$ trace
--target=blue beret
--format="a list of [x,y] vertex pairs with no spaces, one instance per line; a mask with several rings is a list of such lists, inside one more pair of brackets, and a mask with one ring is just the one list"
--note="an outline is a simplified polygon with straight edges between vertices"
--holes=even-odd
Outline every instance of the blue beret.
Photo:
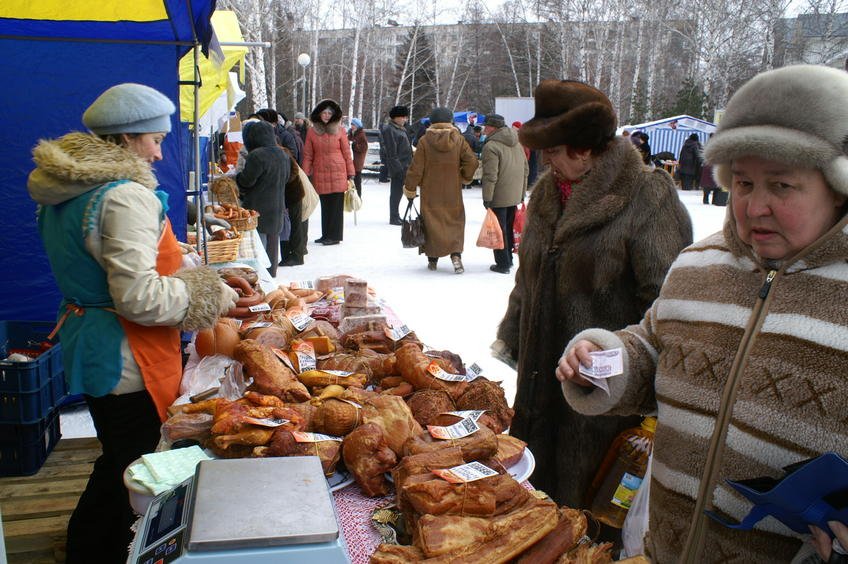
[[352,124],[361,129],[363,126],[362,122],[357,118],[353,118],[351,121]]
[[175,112],[176,108],[169,98],[153,88],[144,85],[132,83],[123,83],[109,88],[94,101],[83,114],[82,121],[87,128],[97,135],[128,133],[141,133],[170,132],[171,128],[170,116]]

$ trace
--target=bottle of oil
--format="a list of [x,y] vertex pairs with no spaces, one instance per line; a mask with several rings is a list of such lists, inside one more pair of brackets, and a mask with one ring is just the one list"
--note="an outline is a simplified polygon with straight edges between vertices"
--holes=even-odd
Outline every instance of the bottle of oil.
[[644,477],[648,461],[653,445],[656,417],[646,417],[640,427],[628,429],[619,434],[613,442],[593,481],[589,494],[594,493],[590,506],[592,514],[600,521],[615,528],[621,528],[623,524],[631,503]]

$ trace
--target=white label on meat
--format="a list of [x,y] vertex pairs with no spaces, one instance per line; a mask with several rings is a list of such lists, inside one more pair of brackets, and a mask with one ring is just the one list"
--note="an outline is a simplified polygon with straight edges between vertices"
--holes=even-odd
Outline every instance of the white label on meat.
[[311,317],[302,313],[294,313],[292,314],[287,314],[288,318],[293,325],[298,331],[302,331],[314,321]]
[[359,409],[363,409],[361,405],[351,400],[340,398],[334,398],[347,403],[354,406]]
[[297,443],[312,443],[324,441],[335,441],[342,442],[343,438],[318,433],[294,431],[292,434]]
[[290,283],[290,289],[305,289],[314,290],[315,286],[314,281],[310,280],[304,281],[295,281]]
[[433,438],[440,439],[459,439],[471,435],[480,429],[476,421],[470,418],[466,418],[450,426],[438,426],[428,425],[427,428]]
[[294,366],[288,354],[280,349],[276,348],[272,348],[272,350],[279,360],[285,364],[289,368],[293,371],[295,371]]
[[436,361],[432,361],[427,367],[427,371],[434,377],[440,380],[454,382],[461,381],[465,381],[466,379],[465,375],[459,374],[451,374],[443,370]]
[[451,483],[466,483],[498,475],[498,473],[490,468],[478,462],[475,461],[448,469],[436,469],[430,470],[436,475]]
[[286,419],[270,418],[258,418],[247,416],[243,418],[244,422],[260,426],[273,428],[281,426],[290,422]]
[[320,369],[321,372],[332,375],[343,377],[349,376],[353,374],[353,372],[342,371],[340,370],[336,370]]
[[298,360],[299,372],[302,373],[307,371],[316,369],[316,357],[313,345],[309,342],[301,342],[292,346],[292,350],[297,356]]
[[273,324],[272,322],[264,321],[262,322],[257,322],[252,324],[245,328],[245,330],[255,329],[262,328],[266,328],[272,326]]
[[239,330],[242,326],[243,325],[243,321],[239,319],[233,319],[233,321],[235,321],[237,325],[237,327]]
[[270,306],[267,302],[263,302],[252,306],[248,307],[249,311],[254,313],[265,312],[272,310]]
[[455,411],[445,412],[448,414],[460,417],[464,419],[471,419],[475,422],[477,422],[486,410],[464,410],[460,411]]
[[475,361],[471,366],[466,368],[466,378],[468,381],[472,381],[477,378],[481,376],[483,370]]
[[385,332],[388,338],[392,339],[394,341],[398,341],[407,335],[412,332],[405,323],[401,325],[396,327],[394,326],[386,328]]

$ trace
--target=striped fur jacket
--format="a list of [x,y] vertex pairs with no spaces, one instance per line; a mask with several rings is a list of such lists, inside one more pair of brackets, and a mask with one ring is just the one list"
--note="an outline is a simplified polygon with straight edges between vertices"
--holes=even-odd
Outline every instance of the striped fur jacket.
[[716,234],[684,250],[672,266],[658,298],[640,323],[614,333],[596,329],[581,332],[572,341],[587,339],[606,349],[623,347],[625,375],[610,379],[610,396],[566,383],[562,389],[573,408],[586,414],[623,414],[659,412],[650,494],[650,528],[645,547],[655,562],[789,562],[800,547],[799,537],[776,520],[766,517],[750,532],[729,530],[703,514],[709,508],[726,518],[741,520],[752,505],[725,485],[724,479],[738,480],[767,475],[780,477],[784,466],[830,451],[848,456],[848,261],[848,217],[793,259],[779,265],[763,264],[736,236],[732,221]]

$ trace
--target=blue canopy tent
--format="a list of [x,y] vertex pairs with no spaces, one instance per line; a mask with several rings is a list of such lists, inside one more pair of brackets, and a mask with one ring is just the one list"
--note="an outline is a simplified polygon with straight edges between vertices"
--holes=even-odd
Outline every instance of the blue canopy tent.
[[[0,5],[0,42],[6,59],[8,83],[0,94],[0,122],[6,127],[5,149],[0,154],[0,191],[4,204],[0,210],[3,233],[4,263],[0,280],[0,319],[54,320],[60,297],[36,229],[35,205],[26,192],[26,177],[32,169],[31,150],[40,138],[54,138],[72,130],[85,130],[80,119],[85,108],[108,87],[121,82],[135,82],[148,85],[168,95],[179,109],[179,59],[195,45],[207,46],[212,34],[210,19],[217,0],[100,0],[96,2],[64,2],[60,0],[4,0]],[[181,131],[179,114],[172,117],[172,132],[163,144],[163,161],[156,165],[157,178],[171,197],[169,214],[177,235],[184,239],[186,227],[186,185],[190,139]]]
[[701,144],[705,145],[709,135],[715,131],[716,125],[710,122],[686,115],[681,115],[635,125],[622,126],[619,130],[625,130],[631,133],[635,131],[642,131],[648,134],[651,151],[654,155],[664,152],[668,152],[674,155],[674,159],[678,158],[680,151],[686,139],[693,133],[697,135]]

